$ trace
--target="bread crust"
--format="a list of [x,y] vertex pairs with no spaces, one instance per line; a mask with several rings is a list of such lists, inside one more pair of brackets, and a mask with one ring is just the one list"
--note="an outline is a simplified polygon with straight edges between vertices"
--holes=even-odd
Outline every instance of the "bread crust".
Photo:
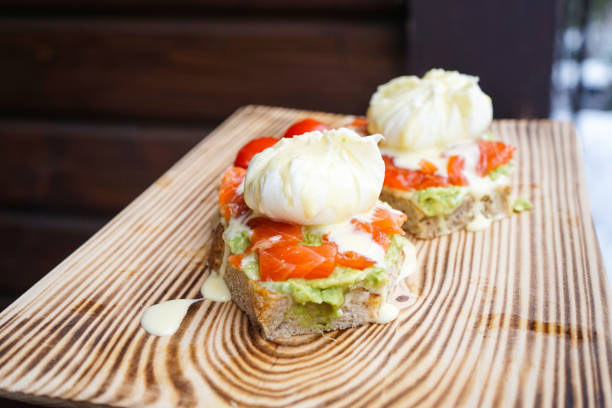
[[402,227],[407,232],[420,239],[431,239],[443,235],[449,234],[463,228],[474,219],[479,211],[488,219],[495,220],[508,216],[511,212],[510,197],[510,186],[503,186],[477,199],[467,193],[461,204],[450,215],[427,216],[413,201],[406,197],[405,191],[383,187],[380,199],[386,202],[394,208],[403,212],[408,217]]
[[[319,328],[303,327],[298,320],[287,313],[296,304],[291,296],[269,290],[247,277],[245,273],[234,268],[231,264],[227,264],[224,274],[224,280],[229,289],[233,301],[248,317],[250,322],[259,328],[263,336],[270,340],[289,337],[294,335],[316,333],[322,332]],[[357,288],[350,291],[345,295],[345,302],[341,309],[342,313],[339,317],[333,318],[326,330],[344,329],[370,323],[376,322],[378,315],[378,311],[382,303],[394,288],[404,260],[388,270],[388,283],[381,289],[380,293],[372,293],[362,288]],[[222,237],[224,226],[220,223],[215,230],[213,243],[208,262],[211,269],[218,271],[223,261],[223,256],[226,246]]]

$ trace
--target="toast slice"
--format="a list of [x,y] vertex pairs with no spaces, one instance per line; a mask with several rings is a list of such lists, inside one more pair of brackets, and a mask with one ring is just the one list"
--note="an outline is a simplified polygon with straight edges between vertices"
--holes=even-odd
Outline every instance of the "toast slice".
[[265,287],[258,281],[252,280],[243,272],[235,268],[224,260],[224,255],[230,252],[222,237],[224,228],[221,222],[216,229],[213,243],[208,262],[211,269],[217,271],[222,271],[225,282],[229,289],[233,301],[248,317],[251,323],[260,328],[262,334],[266,339],[284,338],[301,334],[319,333],[325,330],[344,329],[378,321],[380,307],[391,293],[395,286],[403,268],[414,269],[414,253],[410,254],[415,248],[409,244],[402,253],[401,260],[387,270],[388,282],[375,294],[363,288],[355,288],[347,292],[344,296],[344,302],[338,314],[330,320],[317,321],[317,315],[326,315],[325,307],[332,307],[325,303],[318,304],[310,302],[299,306],[307,308],[311,314],[311,320],[307,326],[301,317],[292,312],[298,304],[290,295],[276,292]]
[[383,187],[380,200],[403,212],[408,218],[401,227],[407,232],[420,239],[430,239],[466,228],[470,229],[470,224],[477,218],[486,223],[506,217],[511,214],[510,193],[510,187],[506,185],[494,189],[490,193],[477,198],[470,194],[466,194],[460,204],[450,214],[429,216],[410,198],[410,194],[400,190]]

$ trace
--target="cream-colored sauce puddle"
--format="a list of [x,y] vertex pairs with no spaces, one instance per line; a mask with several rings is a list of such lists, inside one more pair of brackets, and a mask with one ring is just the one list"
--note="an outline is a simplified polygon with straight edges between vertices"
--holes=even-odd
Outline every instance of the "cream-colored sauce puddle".
[[229,250],[226,245],[224,252],[223,260],[219,272],[212,271],[203,284],[200,291],[202,297],[195,299],[177,299],[171,300],[150,306],[144,312],[141,319],[141,325],[149,334],[160,336],[168,336],[174,334],[178,329],[189,307],[193,304],[206,299],[219,302],[226,302],[231,300],[231,294],[223,279],[229,253]]
[[231,295],[222,277],[215,273],[211,273],[204,283],[201,289],[202,297],[197,299],[179,299],[171,300],[150,306],[144,312],[141,319],[141,325],[148,333],[159,336],[168,336],[174,334],[178,329],[188,309],[192,304],[206,299],[214,301],[225,302],[231,300]]
[[377,318],[376,323],[383,324],[388,323],[392,321],[397,317],[399,313],[399,309],[394,305],[390,303],[383,303],[380,307]]

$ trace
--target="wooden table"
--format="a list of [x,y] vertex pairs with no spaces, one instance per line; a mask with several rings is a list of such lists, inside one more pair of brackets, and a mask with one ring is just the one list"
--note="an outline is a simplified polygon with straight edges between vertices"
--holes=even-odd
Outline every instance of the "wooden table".
[[399,318],[389,325],[373,325],[320,336],[306,336],[275,343],[262,339],[233,304],[205,302],[193,306],[176,335],[162,338],[148,335],[138,324],[144,307],[170,298],[195,297],[208,272],[205,261],[209,247],[219,177],[244,141],[257,136],[278,135],[297,118],[313,116],[334,125],[344,120],[343,116],[250,105],[236,112],[100,231],[0,314],[0,396],[44,403],[125,406],[386,406],[612,405],[610,294],[590,215],[578,142],[571,124],[547,121],[497,120],[491,128],[501,139],[518,146],[518,165],[513,180],[514,195],[526,196],[535,208],[493,224],[489,230],[476,233],[462,232],[430,241],[416,241],[420,270],[397,289],[396,300],[402,307]]

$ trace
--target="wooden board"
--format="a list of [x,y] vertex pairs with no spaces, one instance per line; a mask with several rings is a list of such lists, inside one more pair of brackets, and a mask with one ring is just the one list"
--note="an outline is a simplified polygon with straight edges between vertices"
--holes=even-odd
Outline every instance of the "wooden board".
[[[99,232],[0,315],[0,395],[41,402],[123,406],[348,406],[407,406],[612,405],[610,305],[609,289],[592,225],[586,193],[580,148],[570,124],[546,121],[504,120],[493,123],[493,132],[518,147],[518,168],[513,181],[514,194],[528,197],[534,204],[533,210],[496,223],[489,230],[476,233],[462,232],[430,241],[416,241],[420,270],[411,280],[402,283],[396,295],[403,307],[397,320],[387,325],[372,325],[321,336],[307,336],[276,343],[263,340],[233,304],[204,302],[193,306],[177,335],[164,338],[149,336],[138,325],[144,307],[168,299],[196,296],[208,272],[205,264],[216,207],[216,188],[220,176],[244,141],[260,135],[278,135],[296,119],[310,114],[336,125],[341,116],[250,105],[236,112]],[[407,285],[417,294],[410,297]]]

